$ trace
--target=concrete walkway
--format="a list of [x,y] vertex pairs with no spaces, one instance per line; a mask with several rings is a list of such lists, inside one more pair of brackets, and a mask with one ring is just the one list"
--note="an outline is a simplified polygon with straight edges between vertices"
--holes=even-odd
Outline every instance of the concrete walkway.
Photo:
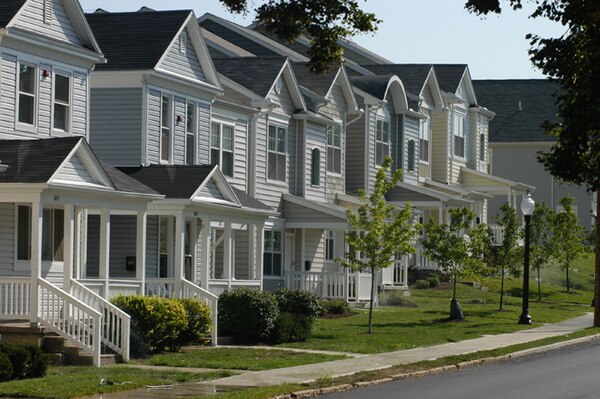
[[320,378],[337,377],[353,374],[362,371],[370,371],[386,368],[396,365],[407,364],[444,357],[500,348],[509,346],[572,333],[592,326],[594,316],[591,314],[555,324],[550,324],[528,330],[484,337],[452,343],[379,354],[315,364],[263,371],[249,372],[240,375],[204,382],[208,385],[224,387],[253,387],[275,385],[287,383],[300,383],[316,381]]

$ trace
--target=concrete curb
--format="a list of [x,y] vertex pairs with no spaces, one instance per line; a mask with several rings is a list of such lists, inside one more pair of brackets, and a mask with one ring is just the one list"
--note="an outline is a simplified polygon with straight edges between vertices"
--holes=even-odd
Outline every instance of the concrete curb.
[[321,395],[348,391],[353,389],[377,385],[405,379],[416,378],[459,370],[463,368],[478,367],[487,364],[498,363],[512,359],[525,357],[595,341],[600,339],[600,334],[597,334],[589,336],[575,339],[523,350],[500,356],[478,359],[434,368],[427,370],[397,374],[389,377],[371,381],[367,381],[350,384],[343,384],[329,387],[304,390],[274,397],[273,399],[288,399],[311,398],[317,397]]

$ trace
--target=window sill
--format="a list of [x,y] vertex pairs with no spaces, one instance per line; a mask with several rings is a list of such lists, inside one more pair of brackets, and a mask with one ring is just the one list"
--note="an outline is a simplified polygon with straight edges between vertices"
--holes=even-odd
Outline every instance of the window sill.
[[36,125],[32,125],[20,122],[16,122],[15,127],[16,130],[28,132],[33,133],[38,133],[38,128]]
[[343,178],[343,175],[340,173],[327,171],[327,177],[342,178]]
[[269,185],[271,185],[284,188],[288,188],[288,183],[286,182],[275,180],[271,180],[267,179],[265,183]]
[[420,158],[419,163],[425,165],[430,165],[430,162],[427,160],[421,160]]

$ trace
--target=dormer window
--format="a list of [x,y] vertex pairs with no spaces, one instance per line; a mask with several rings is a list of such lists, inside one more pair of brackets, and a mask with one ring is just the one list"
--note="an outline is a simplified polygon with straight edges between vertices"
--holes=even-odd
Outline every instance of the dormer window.
[[341,149],[341,140],[342,130],[341,125],[330,125],[327,129],[327,170],[332,173],[341,174],[341,166],[342,162],[341,157],[342,152]]
[[430,131],[431,126],[429,117],[428,119],[427,117],[422,125],[422,128],[420,132],[419,143],[419,157],[420,161],[425,162],[429,162],[429,145],[431,130]]
[[43,22],[46,24],[51,24],[52,22],[53,6],[53,0],[43,0]]
[[376,126],[376,165],[378,166],[383,165],[383,161],[385,157],[389,156],[390,150],[390,125],[389,120],[377,119]]
[[460,157],[465,158],[465,125],[466,121],[464,115],[454,115],[454,125],[453,129],[454,135],[454,155]]

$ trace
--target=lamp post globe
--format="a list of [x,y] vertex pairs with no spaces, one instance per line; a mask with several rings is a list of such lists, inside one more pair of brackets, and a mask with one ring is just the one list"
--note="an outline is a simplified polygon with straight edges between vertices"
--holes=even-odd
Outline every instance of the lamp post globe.
[[532,324],[531,318],[528,312],[529,300],[529,275],[530,229],[530,220],[535,208],[535,202],[531,197],[530,193],[527,191],[527,195],[523,197],[521,204],[521,212],[523,213],[525,221],[525,237],[524,260],[523,288],[522,301],[522,311],[519,320],[519,324]]

